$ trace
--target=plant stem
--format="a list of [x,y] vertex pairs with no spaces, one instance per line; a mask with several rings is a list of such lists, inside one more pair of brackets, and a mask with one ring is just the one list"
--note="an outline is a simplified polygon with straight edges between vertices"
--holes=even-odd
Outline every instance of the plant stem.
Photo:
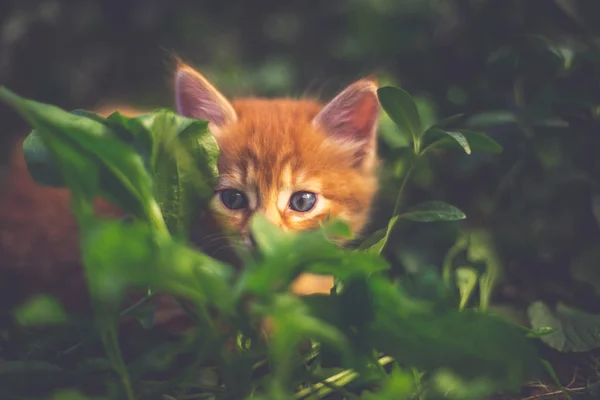
[[132,388],[127,368],[121,354],[114,325],[110,325],[107,329],[105,326],[101,339],[108,357],[113,367],[120,377],[128,400],[135,400],[136,398]]
[[407,183],[410,177],[415,165],[415,159],[413,158],[410,162],[408,169],[405,173],[400,186],[397,196],[395,205],[392,216],[393,217],[397,215],[399,211],[401,198],[402,198],[402,194]]
[[[298,399],[304,399],[314,394],[315,394],[321,398],[329,394],[336,388],[342,387],[348,384],[358,377],[360,375],[353,370],[349,369],[341,372],[328,378],[322,382],[311,386],[296,393],[295,398]],[[378,361],[379,365],[384,366],[392,362],[394,358],[387,356],[379,358]]]
[[167,226],[163,217],[162,212],[157,202],[153,200],[148,211],[147,210],[147,214],[148,219],[152,226],[162,233],[169,234],[169,230]]

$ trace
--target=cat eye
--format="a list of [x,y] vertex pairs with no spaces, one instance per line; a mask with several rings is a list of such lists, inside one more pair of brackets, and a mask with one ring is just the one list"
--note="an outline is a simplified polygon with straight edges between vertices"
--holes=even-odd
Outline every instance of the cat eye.
[[245,208],[249,205],[244,194],[240,191],[233,189],[228,189],[221,191],[220,196],[221,202],[228,208],[234,210]]
[[297,192],[292,195],[290,201],[290,208],[295,211],[300,212],[306,212],[312,209],[316,202],[316,194],[309,192],[302,191],[304,192]]

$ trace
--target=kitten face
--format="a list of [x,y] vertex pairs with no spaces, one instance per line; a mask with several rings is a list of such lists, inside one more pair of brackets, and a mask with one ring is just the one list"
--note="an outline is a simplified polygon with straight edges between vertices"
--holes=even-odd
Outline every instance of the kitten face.
[[188,117],[207,120],[221,151],[218,165],[220,174],[211,205],[217,219],[225,229],[239,233],[246,244],[251,242],[248,227],[252,214],[261,213],[271,222],[285,230],[302,230],[314,228],[329,216],[346,221],[355,233],[361,230],[367,221],[373,197],[377,189],[375,132],[379,110],[375,83],[369,80],[362,80],[351,85],[324,107],[316,102],[308,100],[276,99],[240,99],[229,102],[205,79],[189,67],[183,65],[178,69],[176,81],[178,112]]

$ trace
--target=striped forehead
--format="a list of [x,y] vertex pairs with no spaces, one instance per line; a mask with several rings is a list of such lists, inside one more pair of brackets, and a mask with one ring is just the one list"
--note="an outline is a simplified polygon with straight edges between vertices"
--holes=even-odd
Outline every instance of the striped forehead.
[[247,187],[255,187],[262,196],[275,189],[280,190],[293,184],[293,174],[296,161],[293,152],[273,152],[266,151],[260,154],[253,149],[249,148],[239,156],[238,167],[241,176],[242,184]]

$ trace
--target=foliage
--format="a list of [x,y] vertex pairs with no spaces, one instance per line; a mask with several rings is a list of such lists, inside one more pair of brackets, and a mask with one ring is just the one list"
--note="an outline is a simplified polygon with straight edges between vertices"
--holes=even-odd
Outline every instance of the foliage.
[[[411,95],[401,89],[387,86],[379,90],[380,102],[400,130],[411,132],[413,147],[411,161],[400,186],[395,210],[386,229],[365,240],[357,249],[341,249],[329,237],[348,235],[343,223],[329,220],[320,230],[285,233],[257,214],[250,225],[259,251],[244,255],[245,265],[241,272],[189,246],[186,239],[192,214],[191,199],[200,199],[205,208],[216,173],[218,150],[205,122],[190,120],[164,110],[132,119],[116,113],[106,118],[83,111],[71,112],[20,97],[1,87],[0,99],[13,108],[35,128],[23,147],[34,178],[42,184],[66,185],[72,193],[72,207],[81,228],[81,247],[94,309],[92,329],[76,319],[67,320],[54,303],[45,296],[14,311],[20,325],[35,325],[37,320],[45,329],[31,345],[46,347],[33,362],[19,358],[3,361],[7,372],[47,377],[46,386],[29,387],[18,380],[5,380],[3,390],[14,395],[62,388],[53,394],[55,399],[88,398],[71,390],[80,390],[91,396],[167,398],[296,398],[336,396],[340,398],[407,399],[417,396],[477,399],[501,391],[515,391],[525,382],[538,376],[542,365],[534,344],[522,328],[486,311],[494,281],[497,261],[486,234],[474,232],[465,243],[450,249],[444,277],[433,271],[392,280],[388,278],[389,264],[381,255],[399,220],[409,223],[454,221],[466,218],[460,209],[440,201],[431,201],[402,211],[400,198],[416,162],[434,154],[427,149],[446,147],[450,138],[466,151],[498,151],[501,147],[481,133],[444,129],[442,123],[426,129]],[[159,328],[147,326],[138,332],[136,349],[127,349],[119,339],[120,310],[128,289],[149,289],[149,296],[166,292],[182,300],[196,328],[177,340],[157,340]],[[335,275],[336,285],[330,295],[292,296],[288,289],[295,277],[304,272]],[[94,215],[92,202],[97,195],[107,197],[133,217],[133,221],[101,219]],[[481,272],[467,266],[452,271],[452,261],[461,250],[467,249],[469,261],[486,265]],[[66,350],[62,329],[83,333],[67,340],[83,343]],[[466,306],[476,286],[482,299],[479,308]],[[142,313],[144,300],[128,308],[126,314]],[[267,321],[272,328],[267,339],[261,330]],[[92,343],[102,343],[103,352],[94,352]],[[68,362],[55,354],[69,353]],[[13,333],[17,335],[26,329],[22,326]],[[465,280],[465,270],[474,272]]]

